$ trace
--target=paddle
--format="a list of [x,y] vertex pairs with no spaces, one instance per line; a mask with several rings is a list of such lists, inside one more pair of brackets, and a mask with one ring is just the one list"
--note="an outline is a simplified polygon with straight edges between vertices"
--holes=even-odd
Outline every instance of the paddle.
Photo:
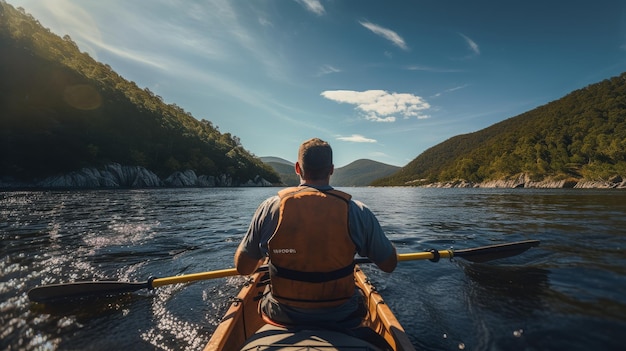
[[[235,268],[220,270],[162,278],[151,278],[145,282],[95,281],[87,281],[46,285],[33,288],[28,293],[29,300],[36,302],[46,302],[92,296],[110,295],[130,292],[142,289],[150,289],[166,285],[218,278],[239,275]],[[501,258],[514,256],[522,253],[532,247],[540,245],[538,240],[523,241],[458,250],[434,250],[422,252],[398,254],[398,261],[423,260],[429,260],[436,261],[440,258],[448,258],[459,257],[474,262],[485,262]],[[360,258],[355,260],[356,263],[372,263],[368,258]],[[267,269],[266,265],[259,270]]]
[[523,253],[532,247],[539,246],[540,240],[527,240],[517,242],[491,245],[474,248],[457,250],[447,250],[437,251],[433,250],[425,252],[402,254],[398,255],[398,261],[412,260],[427,259],[436,261],[440,258],[447,258],[460,257],[466,260],[479,263],[514,256]]

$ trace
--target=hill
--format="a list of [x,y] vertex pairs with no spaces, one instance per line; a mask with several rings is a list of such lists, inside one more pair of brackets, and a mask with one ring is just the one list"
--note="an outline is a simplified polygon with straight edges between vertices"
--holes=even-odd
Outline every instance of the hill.
[[366,159],[359,159],[343,167],[337,168],[331,178],[331,185],[348,187],[353,186],[367,186],[376,180],[390,175],[398,171],[400,167],[390,165]]
[[271,167],[279,176],[281,183],[287,186],[295,186],[299,184],[299,177],[295,174],[294,163],[291,162],[278,157],[261,157],[260,159],[267,165]]
[[557,100],[473,133],[456,136],[430,148],[394,174],[376,181],[373,185],[421,185],[439,182],[452,182],[461,180],[473,183],[523,178],[532,181],[566,180],[573,184],[580,180],[621,182],[626,176],[626,73],[575,91]]
[[96,61],[79,49],[69,36],[59,37],[40,25],[31,15],[0,1],[0,120],[0,180],[33,181],[87,167],[101,168],[112,163],[145,167],[160,177],[187,170],[213,177],[227,177],[237,184],[261,177],[273,183],[279,182],[278,175],[243,147],[238,138],[228,133],[222,133],[207,120],[199,120],[175,104],[166,104],[161,97],[121,77],[107,65]]
[[[375,180],[379,178],[387,176],[397,171],[399,167],[393,166],[370,160],[361,159],[353,162],[343,167],[336,168],[330,180],[332,186],[342,186],[346,187],[355,186],[367,186]],[[299,177],[295,174],[294,167],[294,163],[277,157],[261,157],[261,160],[273,168],[280,176],[283,183],[288,186],[294,186],[299,184]]]
[[293,162],[277,157],[267,156],[265,157],[260,157],[261,160],[265,163],[274,163],[287,165],[293,167],[294,165],[294,163]]

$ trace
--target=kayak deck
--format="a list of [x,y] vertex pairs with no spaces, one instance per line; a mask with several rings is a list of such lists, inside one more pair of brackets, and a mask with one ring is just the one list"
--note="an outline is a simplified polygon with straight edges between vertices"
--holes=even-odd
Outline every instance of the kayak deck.
[[[263,319],[258,310],[258,304],[269,278],[267,272],[259,272],[251,276],[232,303],[203,351],[258,350],[378,350],[411,351],[415,350],[403,328],[374,286],[369,281],[362,270],[356,265],[355,272],[355,284],[363,291],[369,312],[361,328],[355,329],[354,333],[346,333],[329,330],[311,329],[294,330],[268,324]],[[386,347],[378,347],[382,338],[387,343]],[[372,335],[376,338],[368,337]]]

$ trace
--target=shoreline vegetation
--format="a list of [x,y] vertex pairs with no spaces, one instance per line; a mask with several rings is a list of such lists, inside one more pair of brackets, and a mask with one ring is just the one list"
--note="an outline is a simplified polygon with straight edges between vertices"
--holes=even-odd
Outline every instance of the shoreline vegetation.
[[522,182],[522,183],[509,180],[497,180],[478,183],[468,182],[464,180],[432,183],[421,185],[418,187],[431,188],[507,188],[511,189],[515,188],[542,189],[626,189],[626,181],[619,180],[619,182],[600,180],[569,179],[565,180],[551,180]]
[[[143,189],[166,188],[200,188],[223,187],[284,187],[289,185],[282,183],[271,183],[259,176],[242,183],[236,182],[226,174],[216,177],[202,175],[198,176],[193,170],[177,172],[162,180],[152,172],[142,167],[136,166],[124,166],[117,164],[111,164],[102,169],[87,168],[61,175],[49,177],[37,182],[25,182],[9,179],[0,179],[0,191],[45,190],[76,190],[99,189]],[[576,178],[532,180],[527,174],[522,174],[516,177],[507,179],[473,182],[461,179],[451,181],[433,182],[423,179],[408,182],[404,185],[380,186],[378,187],[411,187],[434,188],[496,188],[509,189],[520,188],[543,189],[626,189],[626,180],[619,176],[606,180],[574,179]]]

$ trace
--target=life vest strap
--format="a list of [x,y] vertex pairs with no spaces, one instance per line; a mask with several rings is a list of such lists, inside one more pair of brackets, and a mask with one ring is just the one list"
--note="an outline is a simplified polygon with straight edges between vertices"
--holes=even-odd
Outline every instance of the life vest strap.
[[286,279],[297,281],[313,283],[322,283],[340,279],[353,274],[354,273],[355,263],[353,263],[340,269],[329,272],[306,272],[288,269],[288,268],[277,266],[270,262],[268,265],[271,276],[274,276]]
[[317,299],[313,300],[314,299],[304,299],[290,298],[277,295],[273,292],[272,291],[272,296],[280,302],[282,300],[292,301],[296,302],[315,303],[324,303],[341,301],[345,301],[349,300],[352,296],[342,297],[330,299],[320,299],[322,300]]

